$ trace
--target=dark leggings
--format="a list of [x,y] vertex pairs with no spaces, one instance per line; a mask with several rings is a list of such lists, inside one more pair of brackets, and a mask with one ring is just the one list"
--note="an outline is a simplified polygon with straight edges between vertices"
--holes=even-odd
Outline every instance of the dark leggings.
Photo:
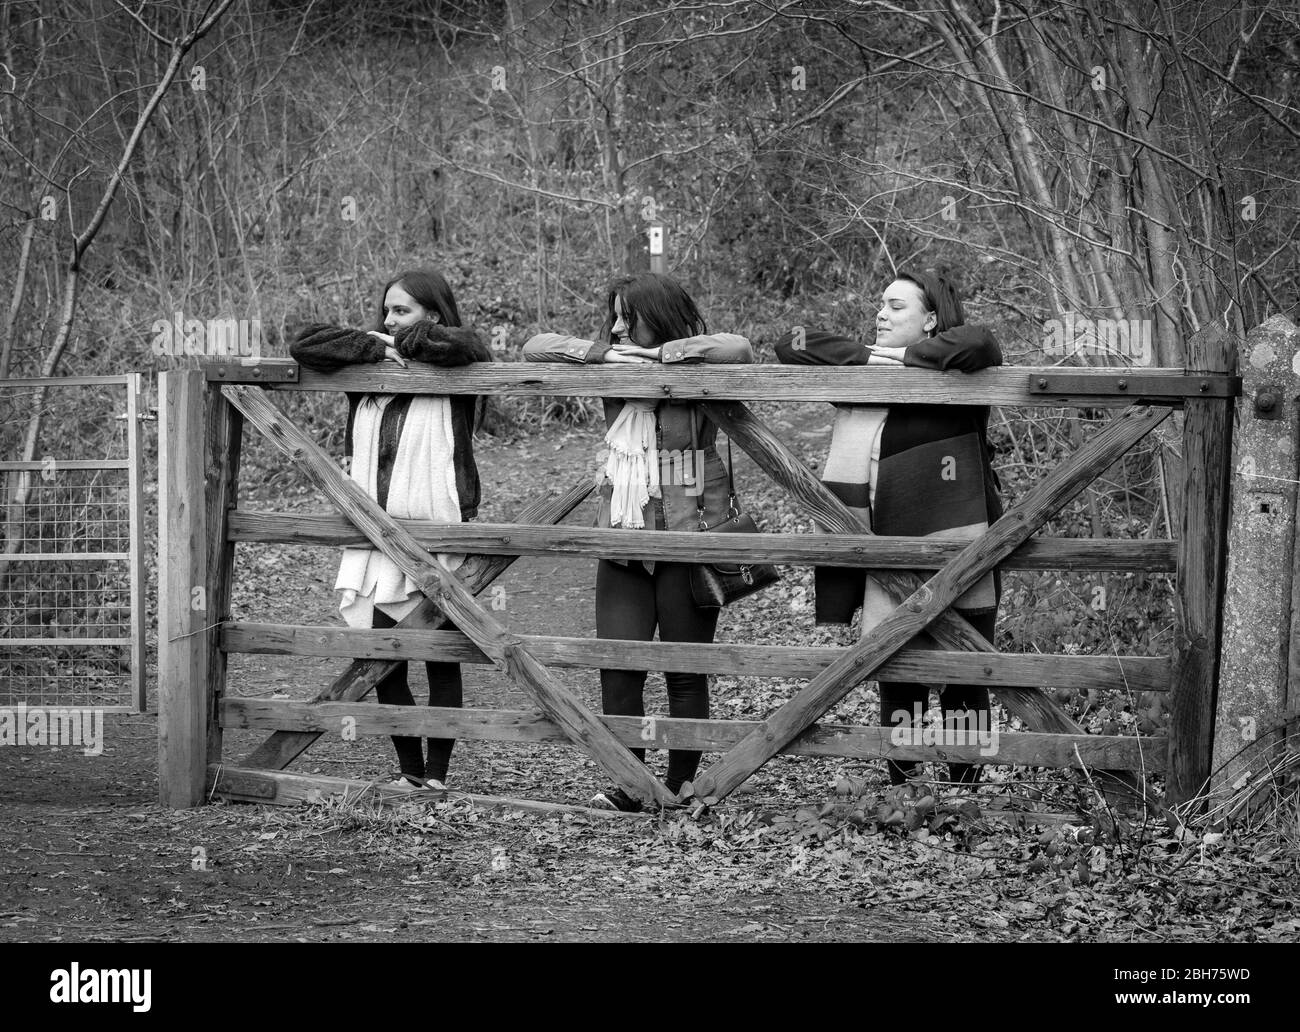
[[[648,573],[640,561],[631,561],[625,566],[605,560],[599,561],[596,582],[596,614],[598,638],[651,641],[658,626],[660,641],[712,643],[720,610],[695,606],[689,589],[689,564],[656,562],[654,574]],[[645,671],[600,670],[603,712],[613,715],[644,716],[643,690],[647,675]],[[707,719],[709,710],[707,674],[665,672],[670,717]],[[700,763],[700,751],[670,750],[665,786],[675,795],[685,781],[693,779]],[[644,762],[645,749],[632,749],[633,754]]]
[[[923,713],[928,707],[928,685],[910,683],[880,682],[881,727],[895,727],[893,714],[898,710],[905,710],[910,718],[915,703],[919,703]],[[939,697],[946,728],[950,712],[975,710],[984,721],[991,721],[989,689],[981,685],[948,684],[940,686]],[[980,772],[979,764],[949,763],[949,779],[959,784],[973,784],[979,780]],[[968,622],[982,635],[991,642],[995,635],[996,612],[975,616],[965,615]],[[886,762],[891,784],[902,784],[915,770],[915,764],[900,764],[891,760]],[[957,728],[965,728],[965,723],[957,723]],[[991,728],[991,722],[980,726]]]
[[[402,774],[442,781],[446,778],[451,754],[455,743],[454,739],[427,739],[428,759],[423,758],[420,738],[408,736],[391,736]],[[430,687],[429,706],[461,708],[463,700],[463,689],[460,665],[456,663],[426,662],[425,667]],[[407,680],[408,662],[403,662],[376,686],[378,701],[382,704],[411,706],[415,704]],[[372,627],[377,628],[391,628],[397,622],[377,608],[373,614]]]

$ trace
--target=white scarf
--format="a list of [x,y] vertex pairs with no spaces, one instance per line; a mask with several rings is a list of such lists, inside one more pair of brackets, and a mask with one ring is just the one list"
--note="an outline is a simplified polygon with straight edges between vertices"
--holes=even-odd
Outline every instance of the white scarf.
[[643,509],[651,497],[661,497],[659,464],[656,443],[656,409],[659,401],[653,399],[628,399],[605,436],[609,451],[605,471],[612,484],[610,516],[611,526],[638,529],[645,527]]
[[[390,478],[386,512],[396,518],[430,520],[445,523],[460,523],[461,518],[454,463],[454,444],[450,400],[445,396],[418,396],[411,401],[405,417]],[[414,581],[383,553],[368,546],[344,549],[335,589],[344,591],[339,609],[350,627],[371,628],[375,607],[399,621],[415,609],[423,597]],[[354,415],[352,478],[373,499],[377,499],[379,437],[383,414],[394,395],[364,397]],[[435,558],[451,571],[463,562],[463,555],[440,553]]]

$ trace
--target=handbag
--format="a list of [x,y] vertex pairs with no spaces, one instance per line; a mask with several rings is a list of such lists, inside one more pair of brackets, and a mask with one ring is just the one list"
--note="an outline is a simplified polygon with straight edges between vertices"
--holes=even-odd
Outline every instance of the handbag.
[[[697,563],[692,566],[689,577],[693,601],[700,608],[719,608],[776,583],[781,578],[775,566],[769,563]],[[752,516],[740,512],[737,506],[730,438],[727,439],[728,459],[727,463],[729,504],[727,517],[712,527],[706,523],[703,487],[703,469],[696,470],[701,480],[701,491],[697,506],[698,528],[701,532],[722,533],[760,533]],[[696,410],[692,409],[692,443],[695,455],[700,455]]]

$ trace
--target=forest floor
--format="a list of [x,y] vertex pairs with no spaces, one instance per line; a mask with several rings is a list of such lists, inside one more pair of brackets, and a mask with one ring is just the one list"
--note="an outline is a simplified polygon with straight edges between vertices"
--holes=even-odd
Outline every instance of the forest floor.
[[[217,803],[179,812],[157,804],[157,713],[107,717],[103,755],[83,756],[80,749],[4,748],[0,756],[0,941],[357,941],[573,940],[1144,941],[1295,940],[1300,925],[1295,831],[1242,840],[1119,821],[1074,807],[1086,790],[1062,775],[998,768],[973,796],[954,797],[939,789],[888,795],[879,763],[778,757],[722,805],[700,815],[626,816],[488,809],[456,797],[383,807],[332,800],[301,808]],[[464,741],[455,746],[449,789],[580,805],[606,783],[595,765],[567,746]],[[241,545],[237,555],[235,619],[337,625],[334,550]],[[478,450],[487,499],[479,519],[503,522],[543,488],[568,487],[589,469],[600,437],[594,428],[553,428],[512,439],[484,438]],[[498,582],[505,590],[497,617],[524,631],[591,636],[594,560],[522,558]],[[786,643],[848,642],[849,634],[812,628],[809,571],[788,570],[782,585],[725,611],[717,640]],[[233,655],[228,690],[238,696],[310,698],[341,669],[340,661]],[[363,737],[353,742],[323,739],[289,769],[369,781],[394,776],[388,740]],[[246,508],[316,511],[322,503],[266,450],[250,443],[246,459]],[[755,720],[794,687],[775,679],[714,679],[712,715]],[[815,462],[829,439],[829,415],[773,406],[764,414]],[[743,500],[775,530],[805,524],[743,459],[738,470]],[[491,667],[465,666],[466,704],[528,709],[531,702]],[[853,723],[876,724],[872,690],[852,694],[827,717]],[[595,709],[600,705],[595,671],[555,671]],[[236,763],[261,741],[257,732],[226,731],[224,755]],[[662,677],[650,675],[646,711],[665,712]],[[590,500],[568,522],[587,526],[594,512]],[[417,701],[426,689],[421,670],[411,677]]]

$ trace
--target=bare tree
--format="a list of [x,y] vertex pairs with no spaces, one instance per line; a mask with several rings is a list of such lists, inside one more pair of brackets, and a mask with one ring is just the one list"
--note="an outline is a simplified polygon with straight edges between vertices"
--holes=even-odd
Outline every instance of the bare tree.
[[[72,185],[86,170],[74,172],[63,182],[67,215],[72,235],[66,266],[56,333],[39,368],[39,377],[53,376],[68,344],[76,317],[79,288],[86,254],[100,231],[142,139],[145,129],[164,95],[176,79],[184,59],[199,39],[208,33],[234,0],[217,0],[192,28],[175,38],[167,38],[149,25],[139,13],[118,0],[118,6],[149,36],[168,50],[168,61],[157,84],[135,120],[131,133],[109,175],[92,213],[82,229],[76,229],[72,198]],[[11,519],[7,532],[6,555],[17,553],[23,534],[20,522],[31,490],[31,472],[23,471],[17,477],[9,508]],[[32,406],[23,439],[22,461],[31,462],[34,458],[44,416],[45,390],[38,388],[33,397]],[[46,180],[55,181],[59,171],[56,166],[45,173]]]

